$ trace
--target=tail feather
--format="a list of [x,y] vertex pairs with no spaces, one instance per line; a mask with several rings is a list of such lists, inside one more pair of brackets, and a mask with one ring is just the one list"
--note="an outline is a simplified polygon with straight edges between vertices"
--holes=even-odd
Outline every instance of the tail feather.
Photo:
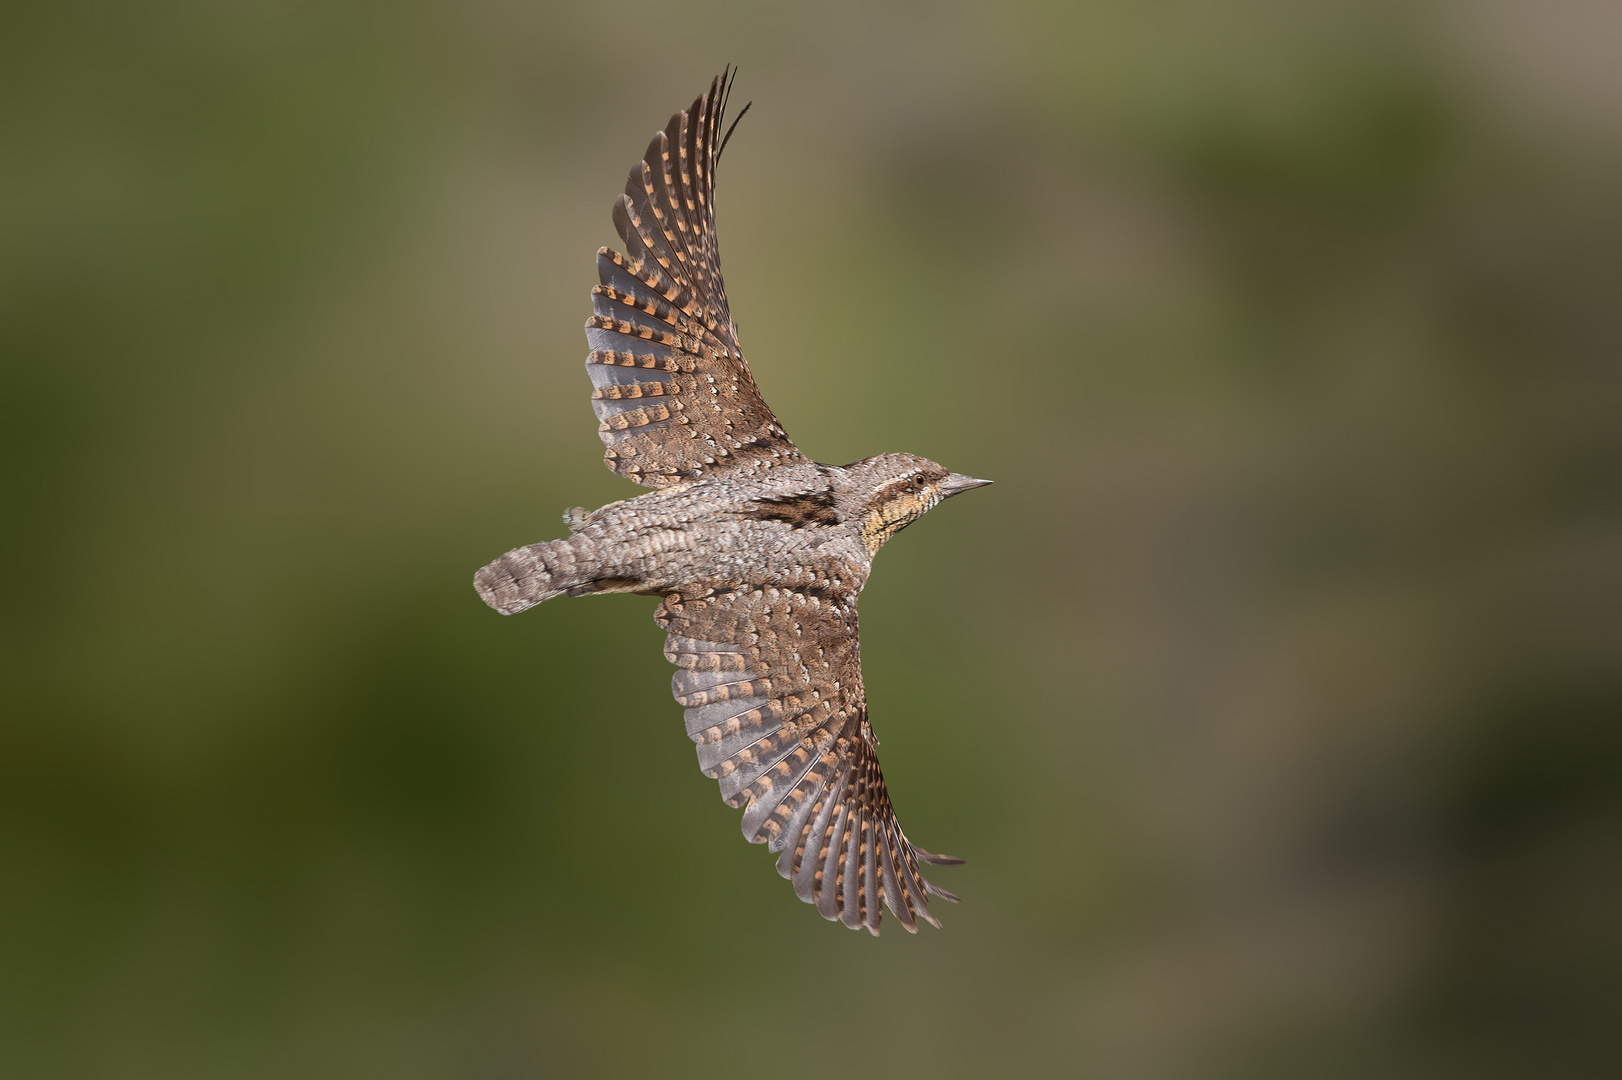
[[474,587],[486,604],[504,615],[515,614],[569,590],[583,580],[577,569],[574,554],[567,540],[539,543],[512,550],[478,571],[474,579]]

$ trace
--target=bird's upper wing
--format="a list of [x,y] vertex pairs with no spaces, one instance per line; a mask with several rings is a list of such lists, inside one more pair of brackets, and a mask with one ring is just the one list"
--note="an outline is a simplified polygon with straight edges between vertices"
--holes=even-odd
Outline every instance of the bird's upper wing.
[[676,114],[630,173],[625,193],[614,203],[613,220],[626,248],[624,255],[603,247],[596,256],[601,284],[593,289],[594,316],[585,325],[591,352],[587,361],[607,467],[625,477],[654,488],[757,462],[804,461],[762,398],[739,347],[722,280],[714,222],[714,176],[722,145],[721,128],[729,84],[724,73],[687,111]]
[[927,906],[928,895],[958,899],[921,877],[917,863],[955,864],[962,861],[925,852],[909,843],[894,815],[879,766],[860,673],[857,617],[853,595],[819,585],[798,588],[730,586],[684,590],[666,597],[655,618],[668,633],[665,655],[682,669],[673,677],[673,693],[685,709],[686,726],[706,775],[718,780],[725,802],[743,809],[744,837],[780,853],[776,866],[804,901],[816,904],[823,917],[879,933],[882,900],[910,932],[921,918],[939,927]]

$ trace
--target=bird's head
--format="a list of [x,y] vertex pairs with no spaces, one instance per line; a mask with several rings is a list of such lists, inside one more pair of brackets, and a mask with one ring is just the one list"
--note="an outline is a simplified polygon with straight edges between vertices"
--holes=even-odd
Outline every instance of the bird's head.
[[870,552],[876,552],[888,538],[927,512],[944,499],[992,482],[954,473],[930,460],[911,454],[889,453],[854,463],[844,470],[854,483],[855,507],[863,538]]

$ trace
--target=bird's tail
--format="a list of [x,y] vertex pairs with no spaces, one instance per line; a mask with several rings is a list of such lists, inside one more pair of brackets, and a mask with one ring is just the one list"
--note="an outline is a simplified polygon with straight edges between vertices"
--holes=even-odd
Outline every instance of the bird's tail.
[[474,579],[474,587],[486,604],[503,614],[515,614],[590,581],[593,575],[583,567],[578,546],[565,539],[534,544],[512,550],[478,571]]

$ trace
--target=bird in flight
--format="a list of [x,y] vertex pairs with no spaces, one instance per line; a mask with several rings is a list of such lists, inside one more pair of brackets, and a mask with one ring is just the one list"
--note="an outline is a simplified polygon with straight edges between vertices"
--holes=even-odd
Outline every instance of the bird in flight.
[[776,869],[826,918],[878,934],[883,904],[913,933],[920,919],[939,927],[928,898],[958,899],[922,876],[918,864],[955,865],[962,860],[929,853],[910,843],[897,821],[881,774],[861,676],[856,602],[883,543],[946,498],[990,482],[951,472],[923,457],[892,452],[838,467],[810,461],[789,438],[760,394],[739,346],[720,271],[713,203],[715,169],[727,140],[721,133],[731,81],[723,72],[703,95],[656,134],[612,210],[625,252],[599,249],[586,363],[608,468],[653,491],[593,511],[568,510],[569,537],[514,549],[478,571],[474,585],[485,603],[503,614],[516,614],[555,596],[627,592],[663,597],[654,618],[668,634],[664,655],[679,668],[671,681],[704,774],[718,781],[726,804],[741,809],[744,837],[779,853]]

